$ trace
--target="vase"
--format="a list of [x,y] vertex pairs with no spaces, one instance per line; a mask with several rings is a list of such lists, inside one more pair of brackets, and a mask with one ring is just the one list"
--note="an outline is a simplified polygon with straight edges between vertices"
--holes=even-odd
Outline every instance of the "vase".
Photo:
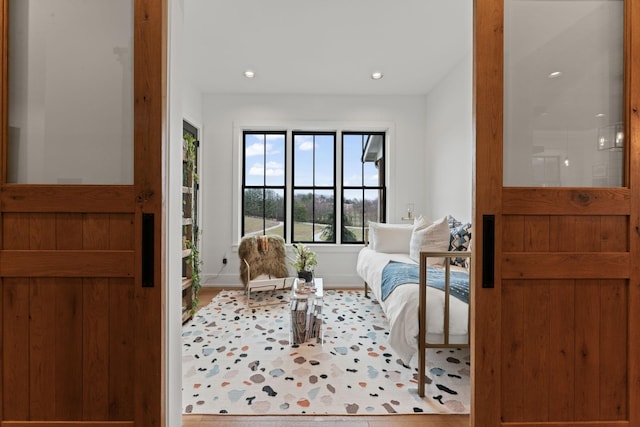
[[298,274],[298,278],[303,279],[304,279],[307,284],[313,280],[313,272],[309,271],[299,271]]

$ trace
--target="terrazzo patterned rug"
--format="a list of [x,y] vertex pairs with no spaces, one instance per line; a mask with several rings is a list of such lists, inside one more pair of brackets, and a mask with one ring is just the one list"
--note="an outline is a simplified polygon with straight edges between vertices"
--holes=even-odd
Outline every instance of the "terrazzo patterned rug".
[[[290,330],[291,314],[287,302],[248,308],[243,290],[232,290],[219,293],[208,306],[202,308],[182,329],[183,378],[182,405],[184,414],[279,415],[298,414],[357,415],[432,413],[469,413],[470,358],[468,349],[444,349],[428,350],[426,397],[420,398],[417,393],[417,359],[411,362],[412,367],[404,367],[387,343],[388,322],[376,300],[365,298],[363,292],[352,290],[325,290],[323,309],[324,324],[322,330],[323,342],[310,341],[297,345],[290,345]],[[287,294],[281,292],[262,296],[264,300],[287,300]]]

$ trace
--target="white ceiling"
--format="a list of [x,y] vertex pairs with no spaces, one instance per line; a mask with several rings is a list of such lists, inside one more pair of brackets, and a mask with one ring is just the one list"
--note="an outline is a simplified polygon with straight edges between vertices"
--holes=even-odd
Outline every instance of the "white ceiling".
[[[426,94],[459,61],[471,50],[472,28],[472,0],[184,0],[185,49],[183,53],[186,78],[197,88],[206,93],[251,94],[391,94],[395,95]],[[383,71],[384,79],[375,81],[369,77],[373,71]],[[247,68],[256,72],[255,79],[248,79],[242,75]]]

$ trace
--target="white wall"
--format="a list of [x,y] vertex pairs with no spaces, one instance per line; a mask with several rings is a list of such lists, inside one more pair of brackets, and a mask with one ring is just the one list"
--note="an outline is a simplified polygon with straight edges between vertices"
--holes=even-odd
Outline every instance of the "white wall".
[[425,160],[428,201],[426,214],[432,221],[445,215],[450,215],[463,222],[471,222],[472,208],[472,169],[473,147],[472,118],[472,55],[470,51],[427,96],[426,127],[426,155]]
[[[306,130],[323,130],[335,126],[353,125],[351,130],[384,126],[390,127],[388,161],[388,222],[398,222],[405,212],[407,202],[415,203],[416,213],[425,210],[424,159],[425,130],[424,121],[426,113],[424,96],[372,96],[206,95],[203,103],[202,168],[200,172],[202,209],[201,222],[202,229],[201,246],[205,284],[240,284],[237,254],[236,250],[239,236],[237,218],[238,198],[234,196],[240,187],[237,148],[240,143],[239,127],[252,125],[258,128],[262,126],[302,127]],[[325,286],[363,285],[355,271],[356,257],[360,246],[316,245],[319,261],[316,274],[325,278]],[[222,262],[224,255],[229,259],[226,267]]]
[[166,420],[169,427],[182,425],[182,357],[181,345],[182,303],[181,286],[174,286],[181,283],[182,271],[181,253],[182,243],[182,150],[183,120],[186,120],[197,128],[202,129],[202,95],[188,82],[184,82],[186,60],[183,56],[184,0],[170,0],[169,5],[169,15],[167,95],[168,100],[167,104],[169,144],[167,148],[166,164],[167,178],[165,191],[166,199],[165,233],[166,269],[166,322],[167,362],[165,366],[166,389]]
[[168,87],[169,143],[167,161],[169,191],[165,191],[167,211],[166,233],[167,279],[166,295],[167,305],[167,325],[166,329],[168,346],[166,372],[167,426],[182,426],[182,391],[181,348],[182,300],[181,287],[172,285],[182,281],[182,167],[182,150],[183,120],[202,130],[202,95],[191,83],[185,81],[185,65],[189,62],[183,56],[184,0],[170,0],[169,24]]
[[182,306],[181,286],[174,286],[181,283],[182,271],[181,255],[182,207],[182,119],[189,104],[183,101],[183,77],[184,73],[181,43],[183,39],[183,14],[184,0],[171,0],[169,4],[168,45],[167,105],[169,142],[165,159],[165,167],[167,171],[164,191],[166,211],[165,222],[165,255],[167,260],[165,273],[166,325],[165,329],[167,346],[165,370],[166,388],[166,415],[167,427],[181,426],[182,399],[181,338]]
[[203,121],[202,116],[202,111],[203,95],[189,82],[182,82],[182,97],[181,95],[183,111],[182,112],[183,118],[198,129],[202,129],[202,125]]

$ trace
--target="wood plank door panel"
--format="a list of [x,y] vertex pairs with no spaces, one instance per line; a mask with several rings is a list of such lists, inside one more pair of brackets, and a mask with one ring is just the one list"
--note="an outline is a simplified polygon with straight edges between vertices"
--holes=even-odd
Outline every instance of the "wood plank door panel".
[[[134,416],[133,401],[134,353],[134,278],[84,277],[55,277],[5,278],[2,287],[4,338],[14,344],[5,348],[3,355],[7,363],[2,390],[13,390],[4,394],[5,419],[17,420],[132,420]],[[134,214],[96,214],[10,213],[3,229],[3,237],[16,245],[5,244],[3,250],[71,249],[82,251],[128,250],[133,258]]]
[[[7,183],[8,155],[8,86],[8,37],[10,0],[0,0],[3,16],[0,24],[2,84],[0,88],[0,118],[2,125],[0,136],[0,362],[0,426],[64,426],[79,425],[93,427],[164,426],[163,326],[162,299],[164,288],[163,270],[162,178],[164,131],[166,19],[167,3],[163,0],[131,0],[134,26],[134,114],[133,185],[93,185],[23,184]],[[142,217],[148,213],[155,217],[151,234],[154,246],[145,253],[145,262],[152,263],[151,279],[143,287],[142,278],[143,252]]]
[[[621,279],[552,279],[566,274],[549,268],[539,273],[549,279],[506,279],[501,283],[502,317],[501,358],[503,362],[501,374],[503,417],[504,422],[589,420],[625,420],[627,415],[627,334],[628,280]],[[506,271],[510,253],[552,253],[563,252],[572,257],[581,257],[583,252],[595,252],[605,249],[614,253],[627,254],[628,231],[620,232],[623,217],[514,215],[504,215],[505,231],[503,235],[503,265]],[[555,269],[565,269],[563,263],[555,264]],[[613,240],[610,231],[617,231]]]
[[[489,228],[474,226],[475,258],[472,268],[474,287],[472,345],[473,384],[471,421],[473,426],[564,426],[640,426],[640,267],[640,208],[638,186],[640,175],[640,129],[638,100],[640,75],[639,49],[640,7],[637,1],[624,1],[625,27],[625,138],[624,185],[618,188],[562,187],[510,187],[503,184],[504,0],[476,0],[474,54],[476,142],[474,220],[479,225],[488,214],[495,219],[495,243],[492,253],[485,244],[490,241]],[[493,270],[495,281],[483,287],[484,270]]]

